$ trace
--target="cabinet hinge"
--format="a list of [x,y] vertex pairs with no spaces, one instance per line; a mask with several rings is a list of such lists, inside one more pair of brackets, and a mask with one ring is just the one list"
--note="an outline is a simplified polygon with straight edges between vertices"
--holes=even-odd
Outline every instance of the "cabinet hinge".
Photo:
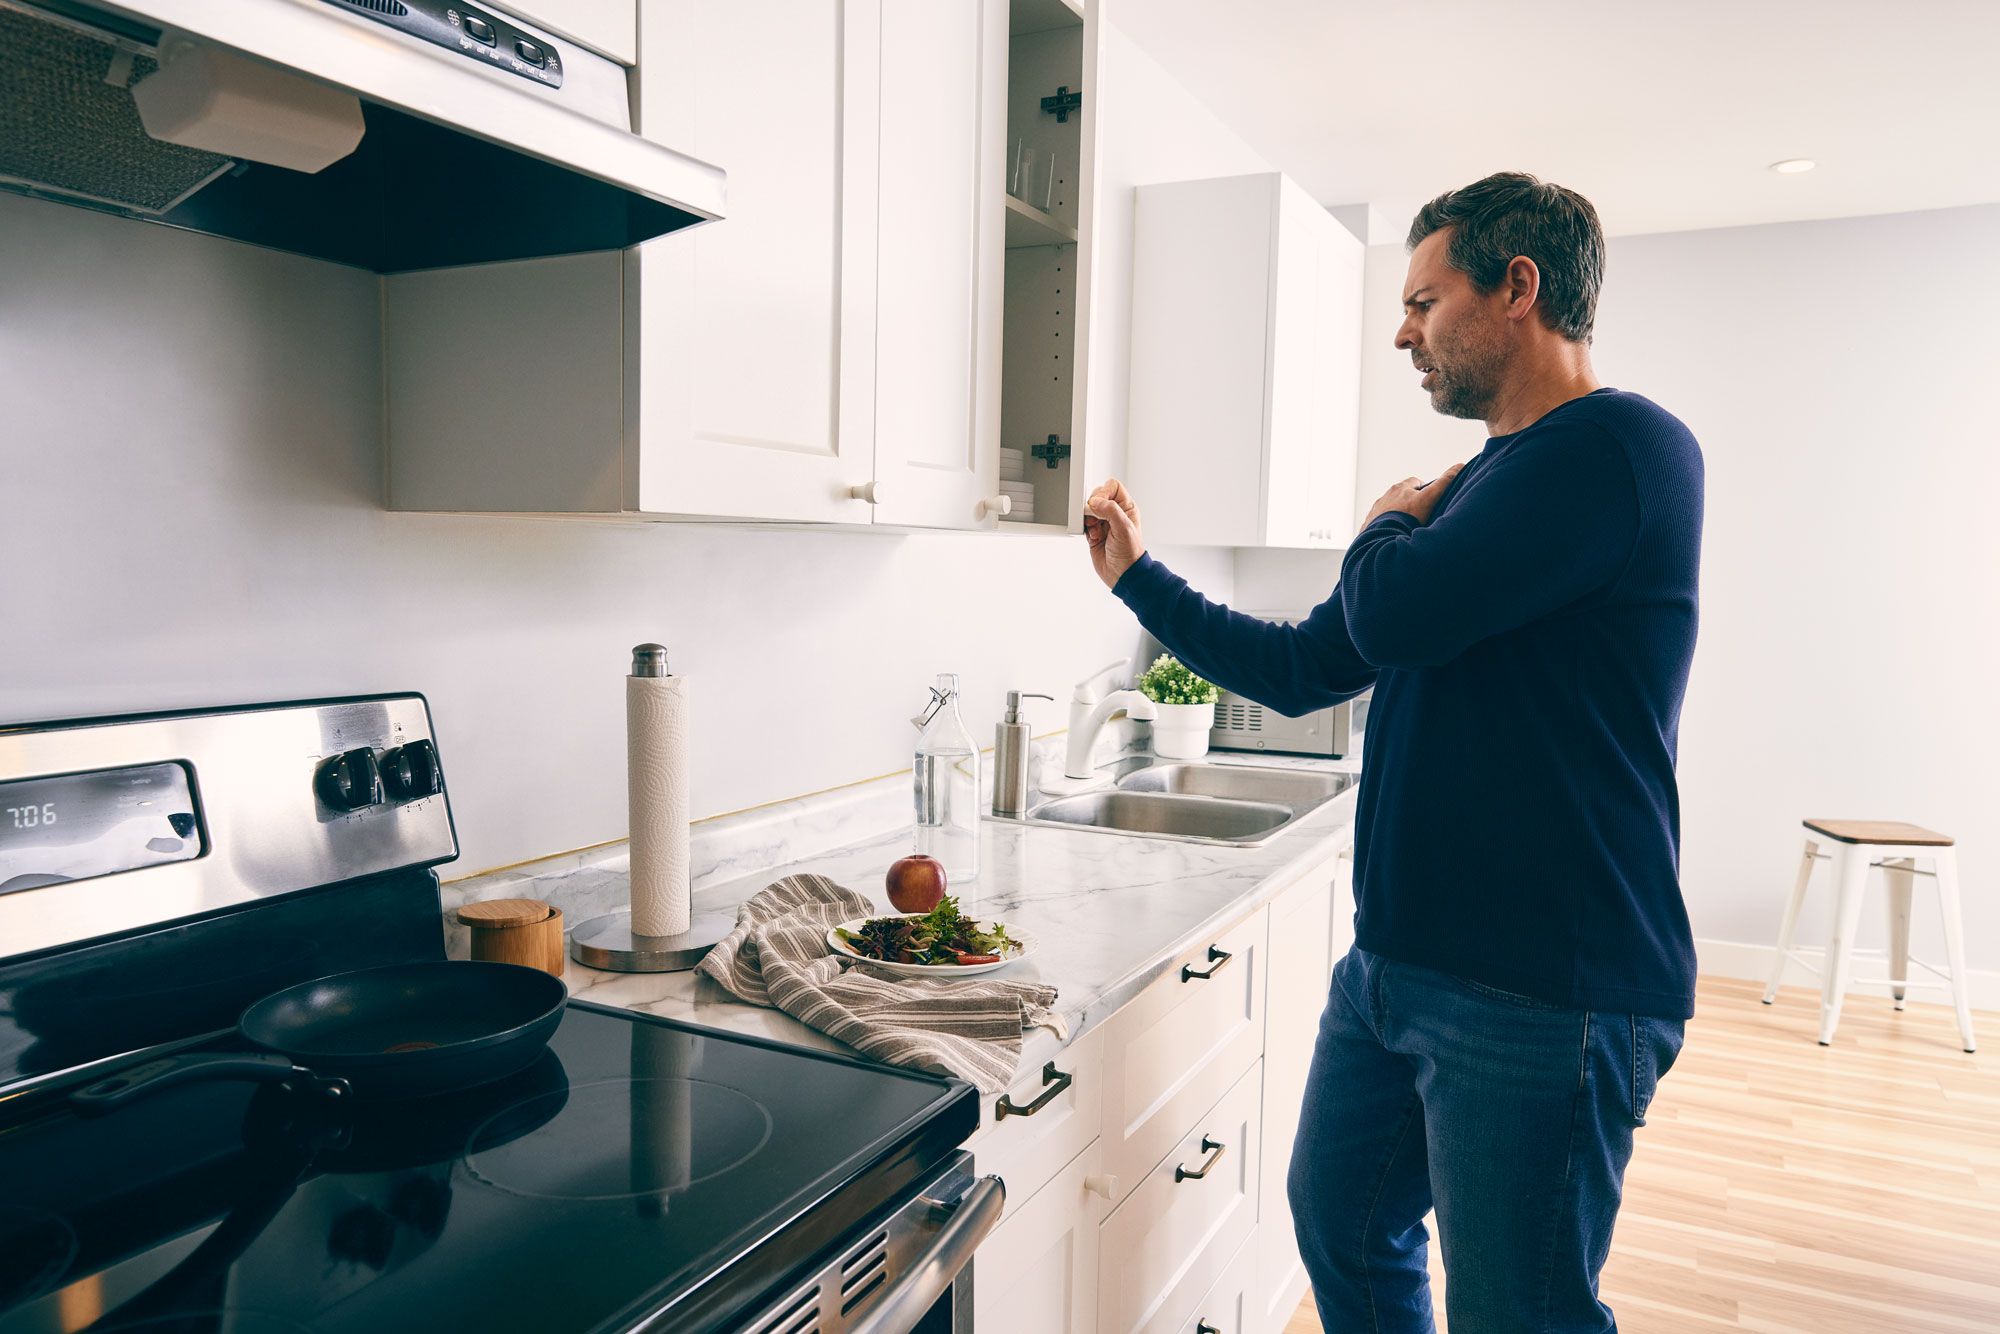
[[1058,467],[1058,461],[1071,456],[1071,445],[1059,443],[1059,436],[1051,433],[1045,443],[1033,445],[1030,452],[1034,458],[1046,460],[1046,466],[1052,470]]
[[1080,109],[1082,101],[1081,93],[1071,93],[1066,85],[1057,87],[1056,94],[1039,99],[1042,111],[1055,113],[1058,123],[1067,123],[1070,112]]

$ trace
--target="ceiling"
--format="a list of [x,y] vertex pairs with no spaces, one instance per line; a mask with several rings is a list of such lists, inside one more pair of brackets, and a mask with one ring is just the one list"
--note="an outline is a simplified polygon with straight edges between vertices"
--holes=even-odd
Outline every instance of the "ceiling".
[[[1995,0],[1404,0],[1118,0],[1105,6],[1112,21],[1262,153],[1326,204],[1375,203],[1398,234],[1425,199],[1499,169],[1523,169],[1585,193],[1611,233],[1640,233],[1924,209],[2000,200],[2000,3]],[[1811,173],[1779,175],[1768,164],[1802,156],[1818,161]]]

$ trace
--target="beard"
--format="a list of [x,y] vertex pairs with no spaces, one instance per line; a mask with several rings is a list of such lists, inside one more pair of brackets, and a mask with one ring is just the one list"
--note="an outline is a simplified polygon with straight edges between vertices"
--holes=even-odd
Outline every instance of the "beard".
[[1487,420],[1502,383],[1510,351],[1503,336],[1481,330],[1460,329],[1431,343],[1427,353],[1434,368],[1429,392],[1434,411],[1450,417]]

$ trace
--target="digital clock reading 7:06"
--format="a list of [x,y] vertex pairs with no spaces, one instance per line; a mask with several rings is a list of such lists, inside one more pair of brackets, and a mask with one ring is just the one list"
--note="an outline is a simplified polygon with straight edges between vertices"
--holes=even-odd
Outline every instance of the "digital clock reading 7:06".
[[58,817],[55,803],[49,802],[38,806],[33,805],[4,808],[13,829],[29,829],[57,823]]
[[180,762],[169,761],[96,771],[0,780],[0,895],[195,858],[204,852],[204,840],[189,767]]

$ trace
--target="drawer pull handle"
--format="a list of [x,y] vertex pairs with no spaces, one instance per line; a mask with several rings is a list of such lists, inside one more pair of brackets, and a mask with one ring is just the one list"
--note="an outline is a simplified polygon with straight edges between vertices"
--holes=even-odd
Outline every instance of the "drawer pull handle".
[[1182,1165],[1176,1165],[1175,1178],[1176,1183],[1186,1180],[1200,1180],[1205,1178],[1214,1168],[1224,1155],[1225,1145],[1204,1135],[1200,1144],[1201,1150],[1209,1155],[1198,1169],[1191,1170]]
[[1204,1319],[1199,1319],[1194,1334],[1221,1334],[1219,1327],[1210,1324]]
[[1221,950],[1219,946],[1211,945],[1208,950],[1208,958],[1210,966],[1205,969],[1198,969],[1191,965],[1184,965],[1181,971],[1181,979],[1184,983],[1193,980],[1204,980],[1214,977],[1233,957],[1232,953]]
[[1031,1117],[1071,1085],[1073,1076],[1069,1073],[1059,1071],[1054,1062],[1050,1061],[1045,1065],[1043,1073],[1044,1091],[1025,1107],[1013,1103],[1008,1095],[1003,1094],[996,1104],[996,1120],[1002,1120],[1010,1116]]

